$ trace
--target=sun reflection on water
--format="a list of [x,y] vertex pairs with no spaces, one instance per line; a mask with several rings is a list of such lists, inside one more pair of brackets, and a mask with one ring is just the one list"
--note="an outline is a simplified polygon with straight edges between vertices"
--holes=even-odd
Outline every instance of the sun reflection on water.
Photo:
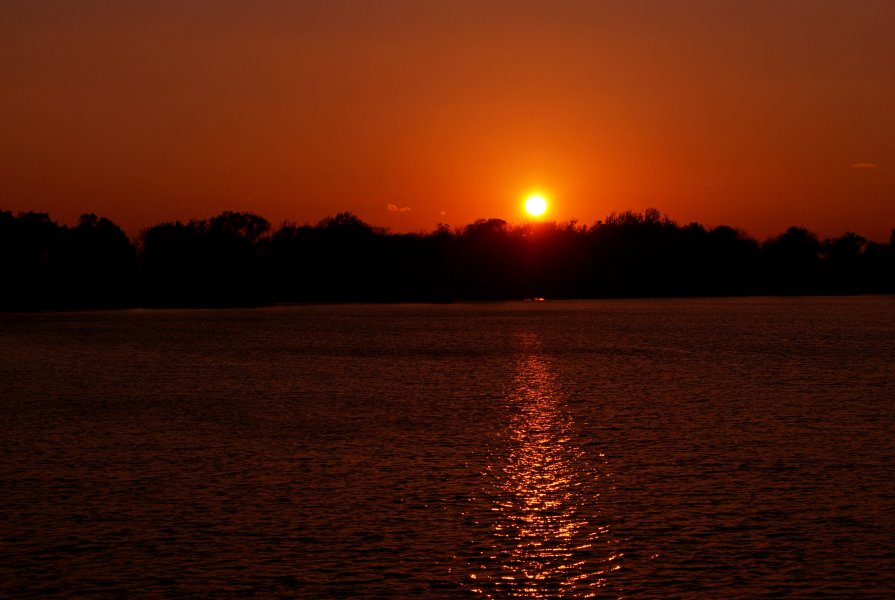
[[479,545],[479,555],[470,561],[469,589],[489,597],[556,598],[584,598],[596,596],[607,584],[610,573],[620,568],[621,553],[606,524],[601,522],[599,504],[601,492],[609,487],[605,480],[605,461],[602,455],[588,456],[577,442],[573,419],[566,404],[566,397],[551,370],[549,361],[540,350],[537,338],[529,335],[522,338],[523,351],[507,407],[513,413],[507,430],[505,446],[493,456],[485,476],[487,482],[481,499],[476,499],[480,510],[476,523],[490,530],[490,537]]

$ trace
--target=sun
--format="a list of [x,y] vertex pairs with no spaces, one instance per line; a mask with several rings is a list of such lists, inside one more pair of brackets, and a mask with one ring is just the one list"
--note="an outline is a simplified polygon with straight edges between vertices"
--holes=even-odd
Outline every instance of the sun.
[[542,195],[530,195],[525,202],[525,209],[528,214],[535,217],[543,216],[547,209],[547,201]]

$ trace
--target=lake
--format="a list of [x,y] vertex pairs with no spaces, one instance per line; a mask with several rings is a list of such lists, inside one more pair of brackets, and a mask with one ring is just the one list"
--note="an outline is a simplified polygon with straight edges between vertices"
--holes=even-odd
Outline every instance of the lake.
[[0,597],[160,597],[407,598],[894,597],[895,580],[895,297],[585,301],[493,304],[297,306],[239,310],[179,310],[0,315]]

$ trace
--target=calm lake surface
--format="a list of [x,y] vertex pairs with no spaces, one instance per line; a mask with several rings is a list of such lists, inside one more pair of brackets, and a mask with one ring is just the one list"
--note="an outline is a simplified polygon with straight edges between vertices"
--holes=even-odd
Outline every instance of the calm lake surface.
[[0,316],[0,597],[402,597],[407,598],[894,597],[895,576],[895,297],[653,300],[462,305],[308,306],[245,310],[144,311]]

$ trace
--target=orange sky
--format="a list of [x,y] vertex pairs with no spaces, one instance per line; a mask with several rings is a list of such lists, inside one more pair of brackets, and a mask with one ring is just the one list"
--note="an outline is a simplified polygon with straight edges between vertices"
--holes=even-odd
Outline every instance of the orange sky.
[[273,221],[313,222],[344,209],[394,231],[431,230],[439,221],[458,226],[489,216],[520,222],[523,194],[536,187],[553,201],[549,218],[590,223],[611,212],[655,206],[678,221],[740,226],[761,239],[796,224],[830,236],[849,230],[886,241],[895,221],[895,1],[713,1],[353,0],[300,1],[166,0],[131,2],[5,0],[0,5],[0,106],[4,123],[0,139],[0,209],[45,211],[66,224],[90,210],[111,218],[131,234],[159,221],[208,217],[224,210],[250,210]]

